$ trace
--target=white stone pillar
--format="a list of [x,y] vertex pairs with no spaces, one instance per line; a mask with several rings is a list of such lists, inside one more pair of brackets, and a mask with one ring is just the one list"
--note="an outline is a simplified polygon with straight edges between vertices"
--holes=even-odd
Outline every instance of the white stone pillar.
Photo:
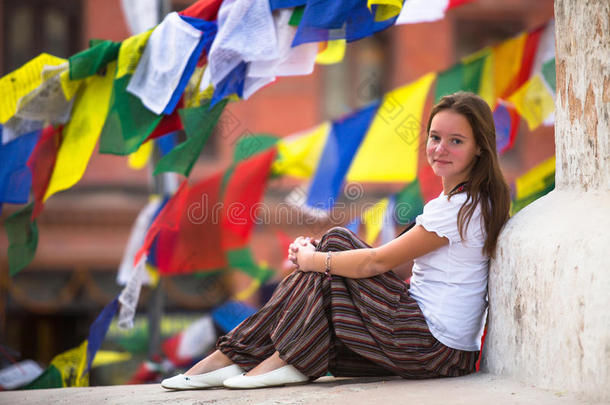
[[491,263],[489,289],[490,313],[486,343],[483,356],[483,369],[492,373],[506,375],[542,388],[580,393],[593,400],[610,400],[610,0],[555,0],[557,95],[556,118],[556,189],[522,210],[510,220],[500,237],[496,260]]

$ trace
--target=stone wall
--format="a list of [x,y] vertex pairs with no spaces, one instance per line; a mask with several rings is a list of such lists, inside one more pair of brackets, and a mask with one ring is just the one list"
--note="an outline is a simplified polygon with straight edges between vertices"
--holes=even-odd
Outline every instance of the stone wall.
[[557,68],[556,150],[557,161],[556,190],[522,210],[509,221],[500,238],[496,260],[492,261],[489,288],[490,312],[486,345],[484,349],[483,368],[492,373],[511,376],[524,382],[561,392],[574,392],[596,400],[610,400],[610,3],[606,0],[555,0]]

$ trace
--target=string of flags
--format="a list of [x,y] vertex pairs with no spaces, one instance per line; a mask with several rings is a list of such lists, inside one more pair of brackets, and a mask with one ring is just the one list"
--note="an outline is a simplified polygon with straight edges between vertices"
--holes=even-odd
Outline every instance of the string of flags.
[[[544,96],[537,97],[531,86],[532,81],[540,81],[541,73],[553,61],[552,44],[553,24],[548,25],[467,57],[445,72],[427,74],[411,83],[386,94],[383,99],[332,123],[325,123],[306,133],[277,140],[252,136],[242,139],[236,150],[244,159],[226,172],[217,174],[191,187],[186,182],[172,198],[172,209],[164,208],[148,232],[147,239],[140,250],[148,254],[150,267],[142,264],[143,269],[157,268],[163,275],[224,268],[228,265],[241,269],[258,279],[268,277],[268,272],[261,272],[246,244],[253,224],[247,213],[240,220],[245,226],[235,226],[235,220],[222,213],[223,221],[192,221],[185,207],[200,203],[202,194],[208,198],[209,208],[214,203],[223,203],[225,207],[238,203],[248,210],[260,200],[268,175],[293,175],[312,178],[302,206],[318,213],[331,209],[344,180],[359,182],[401,181],[409,184],[419,177],[419,185],[433,183],[422,179],[424,174],[418,162],[417,147],[421,130],[420,119],[426,97],[432,85],[436,83],[435,98],[460,88],[478,92],[495,100],[494,116],[498,119],[498,146],[501,152],[508,150],[514,141],[511,134],[515,133],[514,118],[503,119],[510,107],[499,95],[512,96],[508,88],[516,89],[513,94],[529,89],[516,105],[526,109],[527,103],[537,106]],[[28,264],[36,251],[37,235],[35,219],[49,193],[67,186],[53,181],[62,178],[61,171],[36,170],[32,180],[35,201],[6,219],[6,227],[9,238],[9,266],[13,275]],[[179,109],[179,121],[187,134],[187,140],[169,151],[159,162],[155,172],[170,171],[188,175],[200,151],[227,103],[223,101],[210,108],[210,101],[196,107]],[[30,163],[53,168],[53,160],[67,162],[63,165],[55,164],[55,168],[70,167],[69,160],[78,160],[77,167],[83,168],[84,155],[88,161],[91,142],[87,136],[83,136],[88,149],[84,154],[77,153],[70,147],[64,156],[56,145],[71,145],[70,140],[76,132],[61,131],[48,127],[44,130],[13,139],[3,151],[13,151],[12,147],[23,145],[24,156],[33,148]],[[512,69],[512,79],[495,66],[517,58],[523,63]],[[424,202],[439,191],[421,189]],[[208,240],[202,253],[200,244],[192,245],[193,234],[200,240]],[[113,71],[111,62],[105,76],[95,76],[86,80],[107,81],[108,71]],[[139,287],[153,271],[136,272],[143,280],[134,284]],[[364,225],[381,224],[380,220],[372,221],[372,213],[367,213]],[[75,110],[89,98],[89,93],[83,91],[83,95],[74,106]],[[23,166],[15,165],[12,174],[29,173]],[[266,151],[264,157],[257,157],[255,148],[262,145]],[[538,122],[542,124],[548,112],[541,107]],[[382,230],[367,230],[369,241]],[[377,218],[386,215],[377,208]],[[553,80],[547,68],[546,80]],[[534,75],[529,74],[533,66],[537,67]],[[227,197],[221,197],[227,185]],[[553,86],[542,85],[544,91]]]
[[[114,298],[100,313],[90,328],[88,339],[76,347],[61,353],[54,357],[48,367],[43,371],[35,362],[29,361],[14,364],[16,365],[0,372],[0,387],[7,389],[21,388],[26,389],[38,389],[89,385],[89,373],[91,368],[124,361],[131,358],[131,353],[99,350],[101,344],[118,309],[118,299]],[[139,383],[154,382],[156,374],[160,372],[158,364],[162,364],[165,373],[169,373],[177,368],[190,366],[214,347],[217,339],[217,328],[225,334],[257,310],[242,302],[230,300],[223,303],[190,324],[183,330],[165,339],[162,344],[162,352],[166,360],[158,363],[144,362],[133,375],[130,383]]]
[[[88,371],[113,316],[119,312],[119,323],[127,328],[132,324],[141,285],[155,283],[159,275],[239,268],[259,283],[269,278],[273,271],[256,263],[247,244],[254,225],[250,212],[261,201],[269,176],[292,176],[310,181],[305,194],[292,202],[321,217],[332,208],[344,182],[404,182],[404,190],[383,199],[348,225],[354,231],[363,223],[367,240],[371,244],[381,235],[382,242],[392,237],[395,224],[407,224],[439,190],[418,154],[423,106],[433,87],[435,99],[461,89],[479,93],[493,108],[500,154],[513,146],[521,116],[532,130],[541,125],[552,125],[555,93],[553,22],[464,58],[444,72],[431,72],[355,112],[302,133],[282,138],[253,135],[241,139],[236,148],[233,166],[195,184],[188,184],[189,173],[229,100],[246,99],[279,76],[310,74],[316,64],[338,63],[347,44],[394,25],[438,20],[450,9],[468,2],[464,0],[403,1],[381,0],[335,2],[330,6],[307,0],[201,0],[179,13],[170,13],[158,26],[120,42],[92,41],[90,48],[65,60],[44,53],[0,80],[0,125],[0,203],[28,204],[5,219],[10,275],[16,274],[33,260],[38,239],[36,221],[49,197],[78,183],[98,142],[100,153],[129,155],[132,167],[144,167],[153,142],[166,147],[154,173],[179,173],[187,177],[173,196],[161,196],[146,206],[136,221],[117,279],[126,289],[102,311],[82,345],[56,357],[40,378],[67,386],[86,384]],[[515,211],[554,187],[554,161],[549,160],[516,181]],[[214,203],[222,208],[216,221],[206,220]],[[184,129],[187,139],[177,145],[173,132]]]
[[[202,86],[206,72],[210,71],[215,41],[215,24],[222,26],[220,16],[217,23],[196,18],[203,13],[223,12],[225,3],[204,1],[197,3],[180,14],[172,14],[154,29],[132,37],[121,43],[100,40],[89,49],[71,57],[67,64],[64,60],[44,54],[1,80],[0,87],[12,90],[0,110],[0,119],[7,120],[12,112],[21,124],[16,127],[5,122],[3,132],[11,133],[24,122],[35,122],[22,117],[18,107],[35,105],[40,86],[52,87],[66,102],[61,117],[70,110],[70,117],[61,127],[47,126],[44,131],[36,130],[13,139],[0,149],[0,154],[10,156],[3,168],[5,202],[26,203],[32,188],[36,200],[26,252],[34,252],[35,220],[45,202],[51,195],[74,185],[82,176],[98,139],[101,153],[131,154],[147,141],[181,128],[187,132],[187,140],[167,153],[156,166],[155,173],[176,172],[188,177],[195,161],[227,103],[226,99],[214,103],[214,91],[210,94],[209,83]],[[472,90],[480,94],[493,106],[498,126],[498,143],[504,152],[513,145],[518,119],[516,111],[527,112],[527,120],[532,128],[549,119],[553,104],[552,75],[554,26],[550,25],[521,35],[465,58],[446,72],[428,74],[408,85],[388,93],[381,101],[330,125],[326,135],[315,135],[319,140],[325,138],[324,148],[313,148],[320,151],[316,166],[319,172],[313,176],[304,205],[314,213],[330,209],[345,175],[348,181],[413,181],[417,175],[417,142],[421,130],[420,117],[428,89],[436,83],[435,98],[458,89]],[[155,66],[154,55],[161,55],[168,38],[176,32],[191,36],[192,48],[201,48],[198,55],[206,55],[207,64],[198,68],[202,58],[176,58],[183,75],[173,73],[175,87],[158,89],[154,86],[167,86],[168,80],[153,80]],[[38,145],[32,166],[44,162],[46,167],[33,171],[25,166],[23,157],[30,155],[34,145]],[[351,120],[359,124],[360,138],[341,135]],[[318,9],[308,3],[298,5],[303,8],[299,28],[310,11],[315,16]],[[351,150],[336,147],[338,139],[350,139]],[[226,17],[231,17],[232,2],[227,2]],[[287,145],[278,145],[278,150],[286,153]],[[21,266],[11,266],[11,272],[16,273]],[[35,108],[25,109],[27,118]],[[336,17],[345,24],[348,19]],[[160,100],[158,107],[151,104]]]

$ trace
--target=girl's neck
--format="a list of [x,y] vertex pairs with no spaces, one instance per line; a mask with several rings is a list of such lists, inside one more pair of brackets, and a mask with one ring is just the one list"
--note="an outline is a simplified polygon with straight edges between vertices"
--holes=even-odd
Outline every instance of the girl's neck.
[[443,193],[445,196],[449,195],[452,193],[457,191],[465,185],[467,181],[467,179],[463,179],[450,181],[442,177]]

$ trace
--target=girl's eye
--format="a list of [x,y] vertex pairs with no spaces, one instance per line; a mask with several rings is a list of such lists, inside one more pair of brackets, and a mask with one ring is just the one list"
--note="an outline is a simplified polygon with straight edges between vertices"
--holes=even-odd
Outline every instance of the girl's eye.
[[429,135],[429,139],[433,141],[438,141],[440,139],[439,136],[435,135]]
[[457,144],[461,144],[462,142],[462,140],[458,139],[452,139],[452,143]]

